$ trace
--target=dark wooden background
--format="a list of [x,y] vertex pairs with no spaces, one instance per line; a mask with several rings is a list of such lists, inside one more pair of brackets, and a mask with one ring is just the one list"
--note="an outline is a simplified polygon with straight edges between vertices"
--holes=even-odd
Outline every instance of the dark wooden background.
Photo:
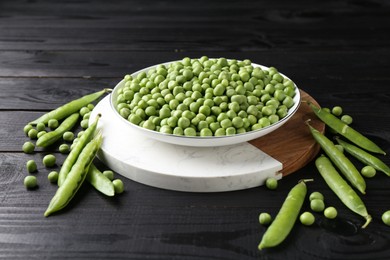
[[[390,151],[390,2],[385,0],[313,1],[306,0],[290,1],[175,1],[113,0],[109,1],[67,0],[58,1],[40,0],[1,0],[0,8],[0,259],[300,259],[390,259],[390,227],[385,226],[380,219],[382,213],[390,208],[390,179],[382,173],[367,181],[368,190],[363,199],[374,219],[366,230],[359,229],[364,220],[345,208],[323,182],[312,163],[280,181],[278,191],[270,191],[263,187],[233,192],[204,194],[175,192],[149,187],[123,178],[126,192],[114,198],[106,198],[85,184],[67,209],[52,217],[44,218],[43,213],[57,188],[47,181],[47,170],[40,163],[38,175],[39,189],[27,192],[22,183],[26,175],[25,162],[32,158],[39,162],[47,151],[39,151],[31,155],[24,154],[20,148],[27,139],[22,130],[25,124],[43,113],[84,94],[106,87],[112,87],[126,74],[156,63],[183,58],[204,56],[246,59],[268,66],[274,66],[294,80],[299,87],[309,93],[323,106],[342,105],[346,113],[354,117],[354,127],[377,142],[389,155]],[[265,230],[258,222],[258,214],[265,211],[275,215],[289,190],[300,178],[314,178],[315,182],[309,184],[309,191],[321,191],[325,196],[327,205],[334,205],[339,211],[338,221],[328,222],[318,213],[315,226],[305,227],[297,223],[286,241],[274,249],[258,251],[257,246]],[[65,157],[56,152],[60,164]],[[389,165],[390,160],[387,156],[382,158]],[[310,208],[306,202],[303,209]]]

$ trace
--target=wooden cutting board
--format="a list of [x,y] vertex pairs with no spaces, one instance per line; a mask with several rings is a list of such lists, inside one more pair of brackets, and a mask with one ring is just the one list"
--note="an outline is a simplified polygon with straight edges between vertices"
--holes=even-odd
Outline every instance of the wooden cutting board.
[[282,163],[283,167],[281,171],[284,177],[285,176],[298,170],[314,159],[318,153],[320,148],[312,136],[309,129],[305,123],[306,119],[311,119],[311,125],[318,130],[323,133],[325,132],[325,124],[316,117],[309,106],[305,101],[309,101],[318,106],[319,105],[314,98],[300,89],[302,102],[298,110],[290,120],[277,130],[267,135],[249,142],[250,143]]

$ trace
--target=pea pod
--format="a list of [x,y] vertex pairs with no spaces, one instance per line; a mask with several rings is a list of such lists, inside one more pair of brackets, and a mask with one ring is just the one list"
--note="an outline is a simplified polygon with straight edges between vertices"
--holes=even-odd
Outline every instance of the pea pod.
[[260,243],[258,247],[260,249],[267,248],[276,246],[283,242],[288,235],[292,229],[295,222],[298,216],[304,201],[307,191],[305,181],[301,181],[293,187],[288,194],[279,211],[276,217],[267,230],[264,234]]
[[387,175],[390,176],[390,168],[383,161],[367,152],[352,144],[350,144],[344,141],[339,138],[336,138],[337,141],[345,150],[347,152],[353,156],[360,161],[366,164],[371,166],[380,171],[381,171]]
[[332,141],[327,138],[327,137],[311,126],[306,122],[315,140],[319,143],[321,147],[329,157],[331,160],[354,187],[358,189],[361,193],[365,194],[366,184],[364,179],[360,173],[349,159],[336,147]]
[[330,188],[347,207],[354,212],[358,214],[366,219],[366,223],[361,227],[364,228],[371,222],[372,218],[368,213],[366,208],[363,202],[358,195],[339,174],[330,161],[327,157],[323,155],[316,159],[315,164],[318,170],[325,181]]
[[60,120],[67,117],[72,114],[77,112],[84,106],[85,106],[101,97],[102,95],[111,91],[111,89],[106,88],[102,90],[97,92],[86,95],[78,99],[76,99],[53,110],[45,114],[31,122],[28,124],[35,125],[41,123],[47,124],[50,119],[53,119]]
[[79,113],[73,113],[68,117],[54,130],[45,134],[38,138],[37,143],[36,141],[36,146],[41,147],[46,147],[54,143],[58,140],[62,138],[63,134],[73,128],[75,124],[76,124],[79,117]]
[[89,168],[88,175],[87,173],[86,179],[93,187],[102,193],[108,196],[114,196],[115,192],[113,182],[108,179],[100,170],[96,168],[96,166],[92,163]]
[[325,110],[317,107],[313,103],[308,102],[308,103],[318,118],[335,131],[357,145],[364,149],[375,153],[386,154],[380,147],[357,131],[352,128],[348,125],[332,114]]
[[68,155],[65,160],[60,170],[58,180],[58,186],[61,186],[62,184],[65,180],[74,163],[75,163],[79,155],[85,146],[93,137],[95,133],[97,127],[98,121],[101,115],[99,114],[98,114],[93,123],[86,129],[84,133],[75,144],[73,148]]
[[100,132],[86,145],[80,154],[64,182],[57,190],[54,196],[51,200],[47,209],[44,214],[46,217],[53,213],[58,211],[62,209],[67,205],[77,192],[84,180],[89,170],[89,168],[98,151],[100,148],[102,141],[102,136]]

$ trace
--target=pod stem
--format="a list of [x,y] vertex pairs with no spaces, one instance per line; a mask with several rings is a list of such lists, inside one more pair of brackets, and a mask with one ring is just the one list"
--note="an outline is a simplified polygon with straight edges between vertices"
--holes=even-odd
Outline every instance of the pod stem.
[[313,179],[302,179],[298,181],[298,183],[305,182],[303,183],[310,182],[314,181],[314,179]]
[[371,215],[367,214],[369,215],[363,217],[367,220],[366,221],[365,223],[362,227],[362,229],[366,228],[368,225],[372,220],[372,219]]

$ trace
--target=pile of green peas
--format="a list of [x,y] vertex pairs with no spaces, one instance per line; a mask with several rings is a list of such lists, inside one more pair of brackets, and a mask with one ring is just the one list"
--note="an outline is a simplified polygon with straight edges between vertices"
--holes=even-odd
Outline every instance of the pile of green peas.
[[222,136],[239,134],[263,128],[275,123],[286,116],[289,110],[294,104],[293,98],[296,93],[295,84],[289,79],[281,75],[276,68],[272,67],[266,70],[253,66],[250,60],[237,61],[224,58],[212,59],[205,56],[198,59],[191,59],[187,57],[167,65],[161,64],[147,71],[141,72],[135,76],[128,75],[124,76],[124,86],[117,91],[116,108],[120,115],[132,123],[147,129],[167,134],[190,136]]

